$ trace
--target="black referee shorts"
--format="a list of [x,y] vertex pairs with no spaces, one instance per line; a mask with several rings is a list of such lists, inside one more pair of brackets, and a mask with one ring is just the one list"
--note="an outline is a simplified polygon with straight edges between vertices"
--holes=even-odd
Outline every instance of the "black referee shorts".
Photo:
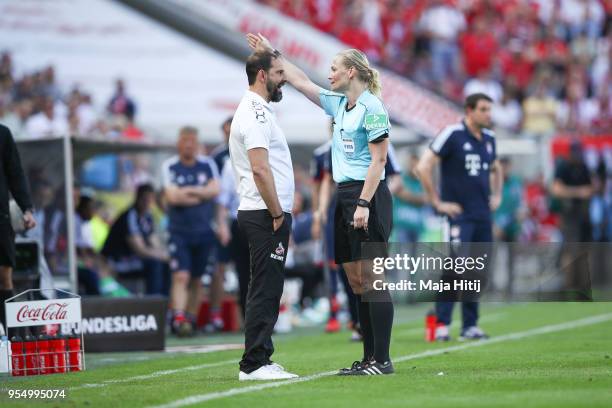
[[15,236],[14,232],[10,223],[0,223],[0,266],[15,268]]
[[[381,181],[375,193],[370,202],[370,208],[367,231],[363,229],[354,229],[352,223],[358,200],[364,185],[364,181],[353,181],[339,184],[334,219],[334,239],[335,261],[338,264],[376,257],[387,257],[387,243],[389,239],[393,222],[392,211],[392,197],[385,181]],[[367,255],[362,254],[362,243],[382,243],[386,245],[376,245],[373,250],[369,250]]]

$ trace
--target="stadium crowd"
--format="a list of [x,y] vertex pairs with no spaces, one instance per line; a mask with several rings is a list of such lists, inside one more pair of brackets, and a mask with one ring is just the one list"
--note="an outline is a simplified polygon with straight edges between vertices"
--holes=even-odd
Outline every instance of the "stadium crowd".
[[608,131],[612,125],[612,84],[610,70],[612,58],[612,0],[298,0],[258,0],[287,15],[305,22],[366,53],[370,59],[456,102],[460,102],[466,95],[480,91],[490,95],[496,103],[493,114],[497,127],[528,135],[549,135],[558,130],[596,133]]
[[135,123],[137,109],[135,104],[127,93],[123,80],[117,79],[114,92],[103,112],[99,112],[90,94],[78,85],[74,85],[70,90],[61,89],[56,79],[55,67],[51,65],[17,75],[11,52],[5,51],[0,54],[0,121],[9,127],[17,140],[26,138],[35,139],[67,134],[83,136],[105,136],[111,138],[123,137],[133,139],[139,139],[145,136]]

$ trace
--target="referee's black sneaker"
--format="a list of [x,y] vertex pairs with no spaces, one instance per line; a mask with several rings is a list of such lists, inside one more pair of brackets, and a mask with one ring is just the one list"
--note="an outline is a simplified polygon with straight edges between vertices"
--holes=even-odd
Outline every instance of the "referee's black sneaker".
[[359,376],[374,375],[386,375],[394,373],[394,368],[391,361],[380,363],[373,361],[366,365],[363,365],[355,370],[348,371],[345,375]]
[[372,363],[374,363],[374,359],[373,358],[369,358],[369,359],[364,358],[363,360],[359,361],[354,361],[350,368],[343,368],[339,370],[338,375],[350,375],[349,373],[353,371],[359,370],[365,367],[366,367]]

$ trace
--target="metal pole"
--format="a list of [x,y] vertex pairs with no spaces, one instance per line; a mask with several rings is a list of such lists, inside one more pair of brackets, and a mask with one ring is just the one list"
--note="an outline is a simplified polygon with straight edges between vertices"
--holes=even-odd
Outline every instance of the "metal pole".
[[76,261],[75,232],[74,218],[75,212],[73,197],[73,186],[74,182],[73,167],[72,140],[70,136],[66,135],[63,139],[64,155],[64,167],[66,212],[67,232],[68,243],[67,247],[68,253],[68,264],[70,287],[73,293],[78,293],[78,287]]

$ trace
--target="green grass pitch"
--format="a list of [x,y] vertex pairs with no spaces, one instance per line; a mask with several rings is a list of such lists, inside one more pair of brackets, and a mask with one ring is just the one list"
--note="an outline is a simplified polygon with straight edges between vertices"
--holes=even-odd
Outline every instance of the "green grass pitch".
[[[612,407],[612,305],[608,303],[519,303],[515,304],[483,304],[481,325],[492,337],[487,341],[466,343],[453,340],[444,344],[430,344],[423,341],[423,316],[428,305],[398,306],[392,342],[392,357],[395,361],[396,374],[391,376],[363,377],[337,377],[329,373],[360,358],[361,345],[348,342],[348,331],[324,335],[321,328],[299,329],[290,334],[275,336],[275,360],[302,377],[297,380],[278,382],[237,382],[237,363],[242,351],[234,350],[200,354],[170,353],[122,353],[86,355],[87,371],[36,377],[14,378],[0,377],[0,407],[149,407],[154,406],[177,407],[187,406],[256,407],[450,407]],[[65,389],[66,398],[53,400],[9,399],[8,390]],[[204,336],[184,341],[168,339],[169,345],[194,344],[242,343],[241,335]],[[451,334],[457,337],[459,328],[455,323]],[[455,321],[460,317],[456,310]]]

